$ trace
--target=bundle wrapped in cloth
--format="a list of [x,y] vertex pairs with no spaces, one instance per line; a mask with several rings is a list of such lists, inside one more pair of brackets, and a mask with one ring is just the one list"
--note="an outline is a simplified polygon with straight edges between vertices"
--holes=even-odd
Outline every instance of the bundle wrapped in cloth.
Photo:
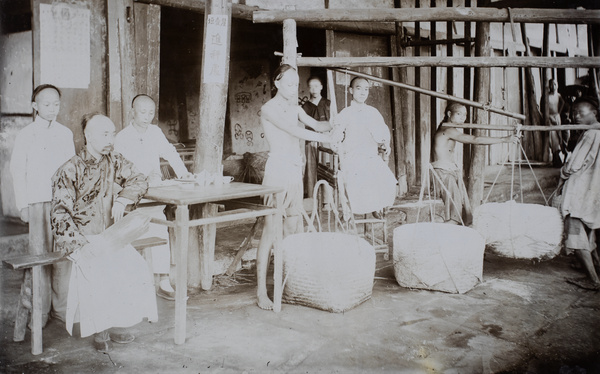
[[457,293],[467,292],[482,280],[483,260],[485,245],[483,238],[474,230],[467,227],[440,223],[416,223],[403,225],[394,229],[393,238],[394,243],[393,252],[394,269],[397,282],[403,287]]
[[561,215],[557,208],[533,204],[521,204],[513,201],[502,203],[489,203],[479,206],[474,213],[473,228],[479,232],[484,238],[488,249],[494,253],[504,257],[519,259],[535,259],[544,260],[553,258],[560,253],[564,227]]
[[373,247],[366,241],[358,236],[332,232],[304,233],[287,236],[283,241],[282,246],[283,267],[285,283],[282,301],[292,304],[298,304],[338,313],[346,311],[353,308],[371,297],[375,270],[375,253]]

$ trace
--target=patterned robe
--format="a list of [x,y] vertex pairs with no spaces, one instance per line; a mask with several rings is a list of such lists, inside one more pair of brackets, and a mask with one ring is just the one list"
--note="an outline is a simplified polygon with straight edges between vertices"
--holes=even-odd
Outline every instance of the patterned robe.
[[[61,298],[68,294],[66,305],[66,326],[69,334],[79,312],[82,337],[114,327],[129,327],[146,317],[150,320],[157,320],[156,300],[153,283],[146,262],[131,245],[120,248],[102,248],[108,244],[99,235],[112,224],[111,213],[114,195],[137,203],[146,192],[148,187],[146,179],[131,163],[118,153],[111,153],[96,160],[85,148],[79,154],[73,157],[60,168],[53,177],[53,195],[51,221],[57,250],[67,254],[80,249],[88,254],[73,262],[67,292],[63,289],[55,291]],[[52,283],[62,288],[67,284],[64,280]],[[67,277],[69,272],[62,272],[62,277]]]

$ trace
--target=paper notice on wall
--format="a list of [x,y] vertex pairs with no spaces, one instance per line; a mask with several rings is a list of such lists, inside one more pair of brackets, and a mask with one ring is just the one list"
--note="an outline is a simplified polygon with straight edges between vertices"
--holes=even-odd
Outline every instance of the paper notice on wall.
[[41,83],[50,83],[62,88],[76,88],[87,89],[90,83],[90,10],[82,7],[61,3],[53,4],[40,4],[40,47]]
[[203,83],[216,83],[225,84],[225,72],[227,65],[227,46],[228,16],[224,15],[207,15],[206,36],[204,46],[205,50],[204,54]]

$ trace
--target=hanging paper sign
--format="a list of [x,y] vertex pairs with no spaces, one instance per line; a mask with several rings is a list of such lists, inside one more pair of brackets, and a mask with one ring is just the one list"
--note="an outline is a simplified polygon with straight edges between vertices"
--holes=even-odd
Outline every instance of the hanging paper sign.
[[216,83],[225,84],[225,73],[227,61],[227,42],[228,16],[224,15],[207,15],[206,36],[204,46],[205,50],[204,55],[203,83]]
[[40,4],[40,50],[41,82],[54,84],[63,88],[76,88],[87,89],[90,83],[90,10],[82,7],[61,3],[53,4]]

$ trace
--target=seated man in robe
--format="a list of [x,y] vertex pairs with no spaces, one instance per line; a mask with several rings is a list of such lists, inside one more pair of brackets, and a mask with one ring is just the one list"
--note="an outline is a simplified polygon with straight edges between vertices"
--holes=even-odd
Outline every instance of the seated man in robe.
[[[153,282],[147,265],[142,256],[129,244],[148,229],[149,217],[135,213],[120,221],[127,205],[136,204],[147,191],[148,186],[145,176],[120,154],[113,152],[115,126],[109,118],[99,114],[93,114],[85,117],[82,123],[86,144],[82,150],[59,168],[53,178],[53,196],[51,214],[51,223],[56,245],[55,250],[63,252],[70,261],[63,262],[68,267],[55,275],[55,295],[66,299],[66,310],[62,311],[67,330],[72,334],[72,325],[79,320],[82,338],[96,333],[93,343],[99,352],[109,352],[112,347],[111,340],[120,343],[128,343],[134,340],[133,334],[109,328],[128,328],[146,318],[151,321],[158,320]],[[116,185],[122,188],[113,202]]]

